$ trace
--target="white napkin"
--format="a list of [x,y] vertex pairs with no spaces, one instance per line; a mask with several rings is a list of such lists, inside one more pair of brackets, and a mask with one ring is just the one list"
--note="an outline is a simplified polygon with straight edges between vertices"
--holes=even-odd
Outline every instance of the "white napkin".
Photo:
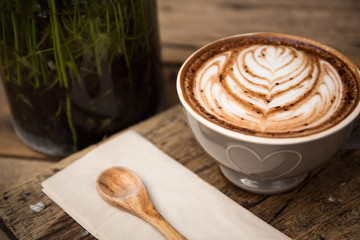
[[242,207],[212,186],[208,184],[189,170],[161,151],[144,138],[133,131],[127,131],[103,144],[42,183],[43,191],[66,212],[95,237],[99,239],[132,239],[136,240],[145,239],[155,240],[164,238],[152,226],[141,219],[108,204],[98,195],[95,186],[96,180],[100,172],[112,166],[122,166],[131,169],[141,177],[156,208],[174,227],[188,239],[201,240],[237,239],[277,240],[289,238]]

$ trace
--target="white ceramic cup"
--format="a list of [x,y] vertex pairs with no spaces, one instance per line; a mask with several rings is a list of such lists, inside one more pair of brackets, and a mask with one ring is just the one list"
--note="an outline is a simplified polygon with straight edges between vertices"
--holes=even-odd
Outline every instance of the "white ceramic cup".
[[[206,119],[187,102],[183,88],[183,78],[188,66],[190,60],[198,57],[198,52],[212,43],[210,43],[192,54],[184,63],[179,72],[177,79],[177,90],[180,101],[183,106],[188,123],[196,139],[205,150],[211,156],[219,163],[222,173],[233,183],[241,188],[251,192],[263,194],[271,194],[283,192],[292,189],[304,180],[310,171],[323,164],[342,147],[348,139],[347,147],[360,147],[359,134],[349,141],[349,137],[352,133],[352,129],[360,113],[360,104],[358,102],[351,114],[339,123],[331,128],[321,132],[307,136],[299,137],[280,138],[260,137],[248,135],[226,129]],[[352,70],[358,81],[358,86],[360,86],[360,74],[358,68],[347,58],[337,51],[319,43],[299,37],[300,41],[308,41],[321,47],[336,53]],[[228,38],[233,38],[238,36],[232,36]],[[256,33],[246,34],[251,35]]]

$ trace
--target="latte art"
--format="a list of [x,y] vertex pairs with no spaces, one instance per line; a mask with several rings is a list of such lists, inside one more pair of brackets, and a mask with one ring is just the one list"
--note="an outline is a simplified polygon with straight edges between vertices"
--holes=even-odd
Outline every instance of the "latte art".
[[261,137],[294,137],[305,136],[323,131],[337,124],[347,117],[357,105],[359,96],[359,89],[353,66],[349,68],[335,50],[325,49],[315,43],[303,42],[289,36],[263,33],[254,35],[231,38],[206,46],[199,51],[183,66],[182,89],[185,99],[194,110],[203,117],[216,124],[234,131]]
[[195,78],[194,91],[195,97],[206,111],[217,118],[230,123],[238,127],[251,129],[261,132],[283,132],[284,130],[301,131],[305,129],[315,127],[327,121],[339,108],[343,94],[341,78],[335,69],[328,63],[314,56],[287,46],[256,45],[247,48],[230,51],[217,55],[206,63],[199,71]]

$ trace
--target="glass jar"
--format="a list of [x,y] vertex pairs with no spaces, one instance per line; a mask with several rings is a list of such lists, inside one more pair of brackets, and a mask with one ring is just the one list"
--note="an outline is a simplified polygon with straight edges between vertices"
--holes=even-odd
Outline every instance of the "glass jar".
[[35,150],[54,156],[66,156],[152,115],[159,109],[162,100],[160,88],[160,52],[156,0],[65,0],[61,1],[49,0],[2,0],[0,4],[0,73],[10,107],[13,127],[22,141]]

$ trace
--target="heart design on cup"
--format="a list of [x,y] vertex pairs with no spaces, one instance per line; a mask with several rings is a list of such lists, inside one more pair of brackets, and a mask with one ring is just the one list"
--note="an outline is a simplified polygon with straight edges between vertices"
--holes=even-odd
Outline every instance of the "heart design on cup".
[[231,145],[226,149],[226,153],[228,160],[232,163],[234,168],[239,171],[251,176],[262,179],[271,179],[280,177],[285,175],[291,172],[300,164],[302,160],[302,156],[299,152],[291,150],[282,150],[273,152],[262,157],[258,153],[251,149],[247,147],[239,145]]

